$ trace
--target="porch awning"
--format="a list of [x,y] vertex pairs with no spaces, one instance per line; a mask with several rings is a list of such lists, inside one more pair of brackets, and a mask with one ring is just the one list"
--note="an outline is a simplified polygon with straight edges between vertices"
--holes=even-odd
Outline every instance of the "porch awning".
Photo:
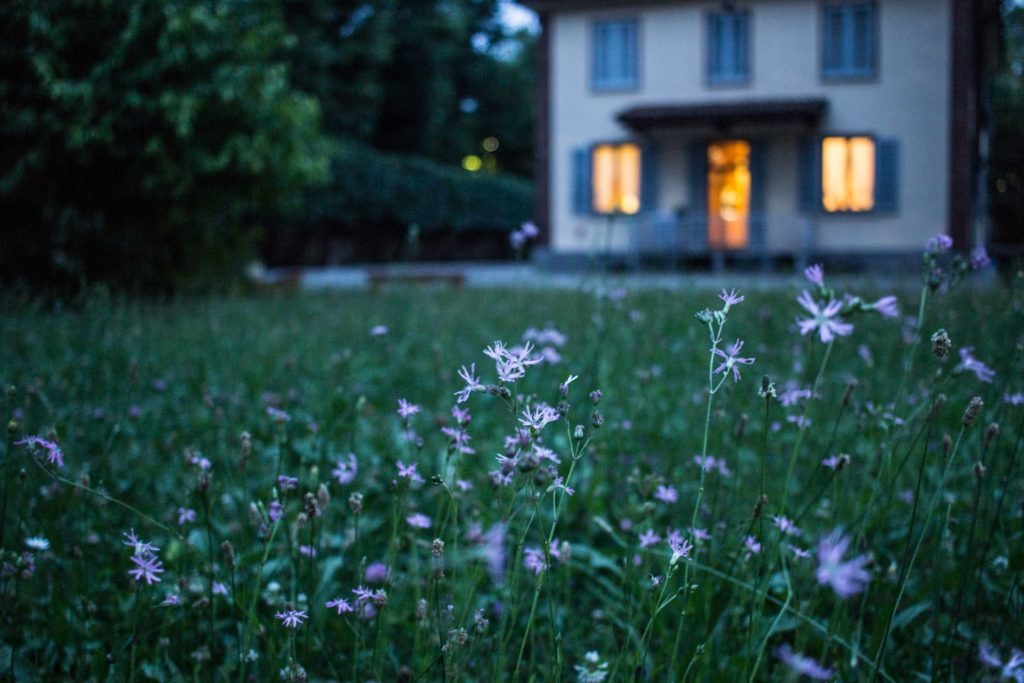
[[763,124],[796,123],[811,126],[817,124],[828,109],[828,100],[821,98],[802,99],[752,100],[691,104],[648,105],[629,108],[619,113],[617,117],[620,122],[638,131],[659,127],[670,127],[688,125],[706,125],[721,127],[738,124]]

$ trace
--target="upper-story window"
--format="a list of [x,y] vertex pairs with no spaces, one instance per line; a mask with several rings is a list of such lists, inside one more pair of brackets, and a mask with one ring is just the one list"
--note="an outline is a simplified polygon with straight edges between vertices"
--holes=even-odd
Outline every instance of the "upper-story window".
[[749,14],[745,11],[728,11],[708,14],[707,58],[708,82],[712,84],[734,84],[748,82],[750,72],[749,58],[750,50]]
[[594,23],[592,77],[592,86],[594,90],[604,91],[611,90],[634,90],[638,85],[638,28],[636,19],[600,20]]
[[872,77],[876,75],[878,42],[877,29],[877,7],[875,2],[846,2],[839,4],[828,4],[823,7],[822,73],[824,78],[835,79]]

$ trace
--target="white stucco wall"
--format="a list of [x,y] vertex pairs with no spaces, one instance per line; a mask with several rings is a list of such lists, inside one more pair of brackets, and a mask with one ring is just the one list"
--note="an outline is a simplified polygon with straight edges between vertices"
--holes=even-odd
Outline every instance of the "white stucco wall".
[[[829,82],[820,78],[821,4],[820,0],[760,0],[735,3],[751,12],[751,82],[739,87],[708,86],[705,81],[706,13],[721,9],[721,2],[682,1],[677,4],[627,6],[611,10],[578,10],[555,13],[550,17],[550,153],[552,248],[557,251],[580,251],[605,242],[606,219],[575,215],[572,204],[572,150],[600,141],[633,139],[633,133],[616,122],[618,112],[643,104],[678,104],[819,97],[829,100],[829,111],[818,131],[824,133],[861,133],[900,141],[899,208],[894,214],[817,215],[817,248],[823,251],[907,251],[919,248],[930,235],[947,230],[947,205],[951,54],[949,0],[878,0],[878,76],[866,82]],[[769,140],[767,163],[767,211],[770,217],[769,249],[792,250],[803,240],[797,207],[797,141],[803,128],[794,126],[738,128],[726,137],[750,135]],[[639,89],[625,93],[592,93],[589,73],[593,20],[633,16],[639,21]],[[686,153],[688,140],[715,135],[711,130],[683,129],[655,133],[662,145],[660,155],[659,210],[670,211],[689,204]],[[628,244],[627,228],[621,224],[611,239],[612,247],[623,248]]]

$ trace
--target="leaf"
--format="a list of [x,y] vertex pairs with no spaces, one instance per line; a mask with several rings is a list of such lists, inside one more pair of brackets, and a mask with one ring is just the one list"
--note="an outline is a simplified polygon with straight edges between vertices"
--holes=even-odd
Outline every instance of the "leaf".
[[893,631],[907,625],[917,617],[926,611],[931,608],[931,601],[925,601],[902,610],[893,618]]

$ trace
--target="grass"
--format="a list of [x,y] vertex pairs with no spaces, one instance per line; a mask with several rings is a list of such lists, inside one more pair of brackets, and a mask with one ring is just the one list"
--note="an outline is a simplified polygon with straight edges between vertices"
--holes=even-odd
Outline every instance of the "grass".
[[[1007,661],[1011,648],[1024,645],[1020,572],[1024,562],[1020,453],[1024,408],[1002,398],[1023,389],[1024,299],[1010,286],[965,283],[950,293],[933,291],[921,309],[923,342],[913,344],[920,290],[900,289],[901,318],[860,313],[853,334],[829,345],[795,330],[797,287],[751,292],[722,318],[699,321],[697,311],[723,308],[715,292],[619,292],[408,290],[149,304],[97,296],[63,310],[10,301],[0,312],[0,398],[11,421],[1,450],[3,489],[0,672],[18,680],[597,680],[704,681],[793,680],[814,661],[838,680],[978,680],[1001,672],[978,661],[982,642]],[[530,327],[564,333],[560,362],[527,366],[524,378],[469,396],[471,453],[460,453],[440,428],[451,427],[460,366],[475,363],[483,384],[496,384],[494,363],[481,352],[497,338],[516,345]],[[492,483],[524,408],[557,405],[564,416],[518,442],[540,439],[561,462],[524,457],[506,466],[506,486]],[[819,543],[847,541],[840,568],[869,575],[846,597],[820,580]],[[121,542],[129,529],[159,548],[160,583],[136,582],[129,574],[135,549]],[[723,379],[708,348],[724,348],[744,339],[742,380]],[[968,346],[997,373],[989,384],[958,368],[958,350]],[[59,443],[66,467],[46,462],[45,449],[16,444],[30,434]],[[937,328],[949,330],[953,350],[945,361],[933,356],[928,339]],[[354,480],[341,485],[331,472],[351,452],[359,464]],[[696,547],[674,560],[665,536],[673,529]],[[399,397],[423,407],[405,421],[395,413]],[[398,476],[396,462],[416,465],[422,484]],[[291,609],[308,617],[295,629],[274,617]],[[974,395],[985,403],[965,428],[963,412]],[[341,615],[324,604],[340,596],[355,609]],[[839,472],[821,465],[822,458],[849,455]],[[793,400],[790,389],[814,386],[814,399]],[[791,519],[800,533],[786,536],[772,519]],[[659,485],[676,490],[676,503],[656,498]],[[378,592],[359,603],[351,590],[363,585]],[[774,382],[777,397],[760,395],[765,374]],[[428,517],[428,529],[408,523],[414,512]],[[702,452],[727,468],[698,466]],[[36,536],[49,540],[46,551],[25,545]],[[294,489],[279,484],[278,475],[298,478]],[[562,399],[559,384],[578,374]]]

